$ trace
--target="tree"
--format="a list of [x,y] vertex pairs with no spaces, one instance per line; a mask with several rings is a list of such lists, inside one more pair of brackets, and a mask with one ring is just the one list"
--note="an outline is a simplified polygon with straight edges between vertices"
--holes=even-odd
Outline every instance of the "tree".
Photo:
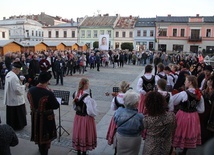
[[133,48],[133,43],[122,43],[121,46],[121,47],[122,50],[129,49],[127,50],[132,51],[134,47]]
[[98,43],[100,42],[96,41],[94,42],[93,43],[93,47],[94,49],[98,48]]

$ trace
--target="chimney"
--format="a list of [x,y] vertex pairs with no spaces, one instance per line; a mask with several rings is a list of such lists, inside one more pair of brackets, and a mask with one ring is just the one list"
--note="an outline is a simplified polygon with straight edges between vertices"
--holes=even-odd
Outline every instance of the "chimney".
[[99,17],[101,17],[101,14],[98,14]]
[[118,17],[118,14],[116,14],[116,17]]
[[199,17],[199,14],[196,14],[196,17]]
[[73,25],[73,19],[72,17],[70,21],[71,25],[72,27]]
[[132,15],[131,14],[129,18],[132,19]]
[[3,20],[6,20],[6,17],[3,17]]
[[168,14],[168,17],[171,17],[171,14]]

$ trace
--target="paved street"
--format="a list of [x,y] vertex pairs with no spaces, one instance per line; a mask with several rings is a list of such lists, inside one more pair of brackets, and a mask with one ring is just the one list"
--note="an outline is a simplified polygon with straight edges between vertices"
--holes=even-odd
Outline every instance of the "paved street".
[[[135,89],[138,79],[143,73],[144,66],[137,66],[127,65],[122,68],[111,68],[113,67],[105,68],[101,68],[99,73],[96,69],[92,70],[88,69],[88,71],[83,75],[77,74],[72,76],[68,76],[64,77],[64,86],[59,85],[55,86],[55,79],[52,78],[50,88],[54,90],[61,90],[70,91],[71,95],[76,89],[79,81],[83,76],[89,78],[90,82],[90,87],[92,91],[93,98],[97,101],[98,106],[99,114],[95,119],[97,125],[98,145],[96,149],[88,153],[91,155],[113,155],[114,150],[107,143],[106,139],[105,139],[109,123],[114,112],[110,108],[110,104],[112,97],[105,96],[105,92],[112,92],[112,87],[119,85],[120,81],[124,80],[130,82],[131,86]],[[72,109],[71,98],[70,94],[70,101],[69,105],[61,105],[61,123],[63,127],[70,135],[62,131],[62,135],[59,142],[59,139],[54,140],[50,149],[49,152],[50,155],[75,155],[76,153],[72,150],[71,143],[71,136],[74,116],[76,112]],[[16,132],[19,138],[19,144],[16,146],[11,148],[12,155],[39,155],[39,151],[37,145],[30,141],[30,136],[31,130],[30,123],[30,113],[29,104],[26,99],[27,114],[27,118],[28,124],[23,130]],[[0,90],[0,110],[3,124],[5,122],[5,105],[2,104],[3,98],[3,90]],[[188,155],[202,155],[200,146],[197,150],[189,150]],[[59,110],[55,110],[57,126],[58,126]],[[142,154],[143,141],[141,146],[141,150],[139,154]]]
[[[111,146],[108,145],[105,139],[106,134],[109,123],[113,113],[110,109],[110,104],[112,97],[105,96],[105,92],[112,92],[112,87],[119,85],[120,81],[124,80],[129,82],[134,89],[136,87],[136,83],[139,77],[138,76],[143,70],[143,66],[137,66],[127,65],[122,68],[111,68],[113,67],[105,68],[101,68],[99,73],[96,69],[93,70],[87,69],[88,71],[83,75],[78,73],[72,76],[68,76],[64,77],[64,86],[59,85],[55,86],[55,79],[52,78],[50,88],[54,90],[61,90],[70,91],[72,94],[76,89],[78,85],[79,80],[83,77],[89,78],[90,82],[90,87],[92,91],[93,98],[97,101],[98,106],[99,114],[95,119],[97,124],[98,144],[97,148],[89,154],[99,155],[98,154],[108,155],[113,154],[113,150]],[[39,154],[37,146],[32,142],[30,142],[30,136],[31,130],[30,123],[30,113],[29,104],[26,99],[27,113],[27,119],[28,125],[22,130],[16,132],[18,136],[20,141],[19,145],[11,149],[14,155],[35,155]],[[75,154],[71,149],[71,135],[67,135],[67,133],[63,133],[61,137],[59,143],[58,139],[52,142],[52,145],[49,154],[53,155],[62,154],[66,154],[70,155]],[[69,105],[61,105],[61,123],[63,127],[68,133],[72,134],[72,129],[75,112],[72,108],[71,102],[71,94],[70,96],[70,101]],[[2,120],[3,123],[5,123],[5,105],[0,104],[0,108]],[[57,110],[55,111],[57,124],[58,126],[59,111]],[[1,103],[3,100],[3,90],[0,90],[0,97]]]

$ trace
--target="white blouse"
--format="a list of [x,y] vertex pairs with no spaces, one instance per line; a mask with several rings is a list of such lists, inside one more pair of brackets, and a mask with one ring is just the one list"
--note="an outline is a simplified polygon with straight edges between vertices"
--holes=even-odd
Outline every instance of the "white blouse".
[[[85,97],[83,101],[86,105],[87,114],[90,116],[94,117],[98,114],[97,105],[96,101],[92,98],[91,98],[89,94],[87,97]],[[83,93],[83,94],[87,93],[88,94],[85,90]],[[81,96],[78,98],[81,98],[82,94]],[[75,95],[76,97],[76,94]]]
[[[174,111],[174,106],[179,104],[181,101],[183,102],[187,101],[188,97],[187,93],[185,92],[187,91],[183,91],[179,93],[174,95],[170,98],[169,105],[169,111]],[[198,112],[199,113],[203,113],[205,109],[204,105],[204,101],[203,96],[201,96],[201,100],[199,102],[198,106],[196,108]],[[194,88],[190,88],[187,90],[191,92],[191,93],[195,94],[195,90]]]
[[[117,100],[120,104],[124,104],[124,100],[123,99],[125,94],[120,92],[119,92],[117,96]],[[115,101],[115,96],[112,100],[111,105],[111,109],[115,111],[115,109],[116,111],[118,107],[116,106]]]
[[[142,89],[144,88],[142,87],[143,85],[143,79],[140,77],[137,84],[136,90],[141,94],[145,95],[146,93],[146,91]],[[151,79],[153,75],[150,73],[145,73],[144,75],[146,79]]]

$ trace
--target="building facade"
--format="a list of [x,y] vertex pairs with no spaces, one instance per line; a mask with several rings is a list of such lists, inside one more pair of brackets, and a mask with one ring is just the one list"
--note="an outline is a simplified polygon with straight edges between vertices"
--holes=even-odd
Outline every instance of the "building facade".
[[0,40],[9,40],[9,29],[4,27],[0,27]]
[[24,19],[24,18],[22,19],[17,19],[1,20],[0,22],[0,26],[9,29],[9,39],[13,40],[17,42],[28,41],[42,41],[43,39],[43,33],[42,24],[34,20],[28,19]]
[[140,48],[142,50],[154,50],[156,41],[155,43],[156,38],[155,34],[156,34],[155,30],[156,30],[155,22],[155,18],[138,18],[138,20],[136,22],[134,30],[134,49],[138,50],[139,52]]
[[78,27],[77,23],[63,23],[65,24],[60,24],[52,26],[43,27],[44,33],[44,41],[57,41],[62,42],[66,41],[73,42],[77,43],[77,39]]
[[85,18],[82,22],[79,27],[79,34],[78,39],[79,37],[78,44],[87,44],[88,48],[93,49],[93,43],[97,41],[99,42],[99,36],[102,35],[108,34],[109,36],[109,48],[112,49],[113,49],[114,43],[114,27],[119,17],[120,16],[108,16],[108,14],[103,16],[99,15],[94,17],[85,17]]
[[174,51],[182,51],[187,52],[191,51],[192,52],[205,51],[209,50],[210,51],[214,51],[214,16],[210,16],[202,17],[198,15],[194,17],[182,16],[184,17],[177,17],[169,15],[165,17],[156,17],[156,41],[157,39],[156,49],[163,51],[173,52]]
[[132,15],[128,16],[130,17],[119,17],[119,18],[116,25],[115,24],[114,31],[114,40],[113,49],[121,49],[121,44],[124,43],[132,43],[133,45],[134,41],[134,30],[135,22],[137,21],[137,17],[132,17]]

